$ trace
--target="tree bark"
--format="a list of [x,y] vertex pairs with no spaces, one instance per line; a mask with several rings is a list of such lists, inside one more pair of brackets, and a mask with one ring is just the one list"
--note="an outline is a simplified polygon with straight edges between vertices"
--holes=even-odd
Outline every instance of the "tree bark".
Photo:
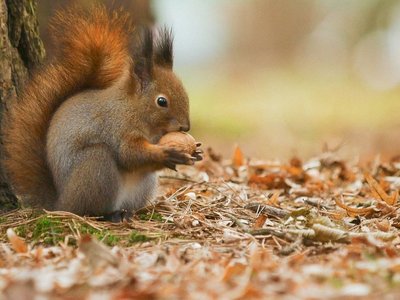
[[[39,36],[37,16],[37,4],[36,0],[0,0],[0,102],[0,122],[2,121],[3,113],[7,108],[8,103],[15,100],[24,82],[27,78],[30,70],[36,65],[42,61],[45,55],[43,44]],[[0,168],[0,210],[2,211],[14,208],[18,205],[15,197],[7,183],[3,168]],[[2,144],[0,138],[0,155],[3,160],[4,154]]]

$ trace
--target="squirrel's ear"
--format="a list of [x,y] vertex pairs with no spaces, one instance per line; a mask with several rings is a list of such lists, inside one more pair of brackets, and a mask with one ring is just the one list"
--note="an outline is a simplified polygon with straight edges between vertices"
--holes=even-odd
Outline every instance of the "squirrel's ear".
[[172,30],[167,28],[168,27],[163,27],[163,28],[159,30],[159,32],[157,40],[155,46],[155,53],[154,55],[155,63],[160,66],[170,68],[172,69],[173,65],[173,37]]
[[133,51],[133,68],[132,72],[139,81],[142,90],[146,88],[146,87],[151,81],[153,73],[153,36],[152,32],[149,28],[145,28],[140,31],[139,41]]

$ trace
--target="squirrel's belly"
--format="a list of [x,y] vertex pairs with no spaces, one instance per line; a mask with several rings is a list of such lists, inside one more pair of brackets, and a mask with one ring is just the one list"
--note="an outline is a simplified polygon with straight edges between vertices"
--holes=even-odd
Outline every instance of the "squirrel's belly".
[[123,209],[130,210],[137,210],[145,206],[147,202],[151,200],[155,196],[157,185],[157,177],[156,173],[152,172],[145,173],[141,172],[135,172],[127,173],[125,172],[120,174],[120,184],[116,201],[115,202],[114,211]]

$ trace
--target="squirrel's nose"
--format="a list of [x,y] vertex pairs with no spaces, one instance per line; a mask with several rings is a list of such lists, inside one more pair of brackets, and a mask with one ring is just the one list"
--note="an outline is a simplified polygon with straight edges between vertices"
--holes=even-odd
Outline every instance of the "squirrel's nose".
[[180,131],[182,131],[186,132],[190,130],[190,124],[185,124],[187,125],[184,125],[180,127]]

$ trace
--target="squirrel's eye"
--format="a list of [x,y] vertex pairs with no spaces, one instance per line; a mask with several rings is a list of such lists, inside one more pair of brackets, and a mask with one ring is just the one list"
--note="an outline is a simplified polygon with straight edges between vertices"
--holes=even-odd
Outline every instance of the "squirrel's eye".
[[163,107],[167,107],[168,105],[168,101],[165,97],[159,96],[161,97],[158,97],[156,102],[158,106]]

